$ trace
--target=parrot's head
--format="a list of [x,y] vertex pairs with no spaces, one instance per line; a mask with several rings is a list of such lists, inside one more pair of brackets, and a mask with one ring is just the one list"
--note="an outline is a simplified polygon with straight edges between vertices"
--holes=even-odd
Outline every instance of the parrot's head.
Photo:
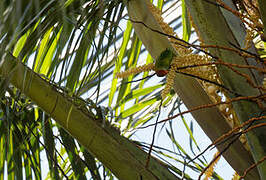
[[156,75],[160,77],[165,76],[167,74],[171,64],[172,60],[174,56],[174,53],[169,49],[167,49],[163,51],[155,62],[155,67]]

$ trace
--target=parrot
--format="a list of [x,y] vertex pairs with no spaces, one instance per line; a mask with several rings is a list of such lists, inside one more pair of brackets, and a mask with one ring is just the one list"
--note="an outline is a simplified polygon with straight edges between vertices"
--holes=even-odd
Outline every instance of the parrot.
[[174,56],[173,50],[172,52],[171,50],[167,48],[168,49],[164,50],[156,60],[155,63],[155,70],[156,74],[158,77],[162,77],[166,75],[168,72],[168,71],[170,68],[171,63]]

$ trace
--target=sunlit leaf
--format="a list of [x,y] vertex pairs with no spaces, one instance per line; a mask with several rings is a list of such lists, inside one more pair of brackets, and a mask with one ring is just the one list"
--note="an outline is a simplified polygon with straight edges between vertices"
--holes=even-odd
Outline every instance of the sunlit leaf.
[[185,0],[182,0],[182,20],[183,36],[183,40],[187,41],[188,42],[190,38],[191,32],[191,27],[190,20],[188,15],[187,8],[185,2]]
[[[122,63],[122,61],[125,55],[126,49],[128,45],[129,40],[132,29],[132,25],[129,21],[127,24],[127,27],[124,33],[123,38],[123,42],[120,49],[120,52],[117,59],[114,71],[113,72],[113,76],[114,78],[117,72],[121,71]],[[117,88],[117,79],[115,78],[112,80],[112,84],[110,90],[108,106],[111,106],[115,92]]]
[[154,98],[146,100],[142,102],[140,102],[137,104],[136,104],[120,113],[120,115],[118,115],[122,118],[125,118],[141,110],[147,106],[151,105],[160,100],[160,97],[154,97]]

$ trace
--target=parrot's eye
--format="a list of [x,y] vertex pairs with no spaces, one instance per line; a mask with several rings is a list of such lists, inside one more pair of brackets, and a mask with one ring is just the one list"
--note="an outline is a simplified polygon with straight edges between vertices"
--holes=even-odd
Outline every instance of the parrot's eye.
[[158,77],[162,77],[166,75],[167,75],[168,71],[166,70],[158,70],[157,69],[156,74]]

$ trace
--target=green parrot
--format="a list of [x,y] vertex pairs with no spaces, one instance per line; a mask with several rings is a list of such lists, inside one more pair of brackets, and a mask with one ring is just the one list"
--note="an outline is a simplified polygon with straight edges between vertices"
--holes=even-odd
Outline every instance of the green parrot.
[[169,50],[171,49],[167,49],[163,51],[155,62],[155,68],[156,74],[158,77],[162,77],[166,75],[167,74],[171,64],[172,60],[175,55],[174,55],[173,51]]

